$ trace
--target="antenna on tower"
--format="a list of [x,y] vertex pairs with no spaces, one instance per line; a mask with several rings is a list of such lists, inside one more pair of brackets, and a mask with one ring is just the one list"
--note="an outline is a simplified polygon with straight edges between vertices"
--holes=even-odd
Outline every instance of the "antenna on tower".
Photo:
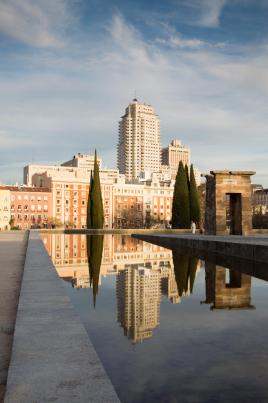
[[137,99],[136,93],[136,89],[134,89],[134,97],[133,101],[137,101],[135,102],[139,101]]

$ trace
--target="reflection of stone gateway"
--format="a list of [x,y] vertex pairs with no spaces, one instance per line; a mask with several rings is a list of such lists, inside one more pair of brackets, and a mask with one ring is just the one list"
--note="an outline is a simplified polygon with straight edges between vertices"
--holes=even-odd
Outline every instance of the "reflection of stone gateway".
[[[210,309],[256,309],[251,303],[251,276],[233,270],[229,270],[223,267],[214,265],[216,264],[206,262],[205,267],[206,275],[205,279],[206,283],[206,300],[200,303],[212,304]],[[229,281],[227,278],[229,273]]]

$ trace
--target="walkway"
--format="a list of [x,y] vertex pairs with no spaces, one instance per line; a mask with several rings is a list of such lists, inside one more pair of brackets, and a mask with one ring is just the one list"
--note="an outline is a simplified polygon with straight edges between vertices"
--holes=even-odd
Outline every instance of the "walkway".
[[2,402],[5,391],[5,387],[7,379],[7,375],[10,359],[13,337],[20,287],[24,261],[26,235],[22,232],[0,232],[0,402]]
[[28,245],[23,277],[13,344],[12,357],[9,369],[5,403],[20,403],[56,401],[66,403],[85,402],[104,403],[118,403],[119,399],[79,318],[75,312],[70,300],[66,295],[62,284],[37,232],[31,231]]

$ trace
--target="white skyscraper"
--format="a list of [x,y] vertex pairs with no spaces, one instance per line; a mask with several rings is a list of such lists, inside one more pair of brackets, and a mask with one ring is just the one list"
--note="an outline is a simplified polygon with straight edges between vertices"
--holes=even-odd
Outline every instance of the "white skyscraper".
[[158,172],[160,168],[160,123],[159,118],[155,113],[153,108],[149,105],[141,103],[135,98],[131,104],[126,108],[125,113],[122,117],[119,123],[119,139],[117,153],[117,161],[119,172],[126,175],[126,178],[130,180],[138,177],[141,172]]

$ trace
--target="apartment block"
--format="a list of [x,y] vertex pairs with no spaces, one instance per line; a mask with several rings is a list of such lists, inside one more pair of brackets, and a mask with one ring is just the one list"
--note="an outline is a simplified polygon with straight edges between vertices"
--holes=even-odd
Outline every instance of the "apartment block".
[[126,109],[119,123],[119,135],[117,151],[117,164],[120,173],[125,175],[127,180],[132,180],[138,178],[141,172],[147,171],[150,172],[158,172],[160,168],[160,121],[152,106],[144,103],[140,103],[135,97]]
[[0,187],[0,230],[9,230],[10,228],[10,221],[11,217],[10,206],[10,190],[3,187]]
[[173,139],[169,145],[167,146],[169,147],[162,148],[161,154],[162,160],[162,165],[170,167],[172,180],[173,179],[175,179],[180,161],[182,161],[184,165],[188,164],[186,165],[190,166],[190,149],[184,145],[182,144],[181,140],[175,139]]
[[50,221],[52,217],[52,197],[51,190],[47,188],[43,188],[22,186],[7,186],[9,185],[0,187],[2,191],[4,190],[10,192],[10,218],[13,227],[20,229],[41,228],[46,227],[51,223]]

